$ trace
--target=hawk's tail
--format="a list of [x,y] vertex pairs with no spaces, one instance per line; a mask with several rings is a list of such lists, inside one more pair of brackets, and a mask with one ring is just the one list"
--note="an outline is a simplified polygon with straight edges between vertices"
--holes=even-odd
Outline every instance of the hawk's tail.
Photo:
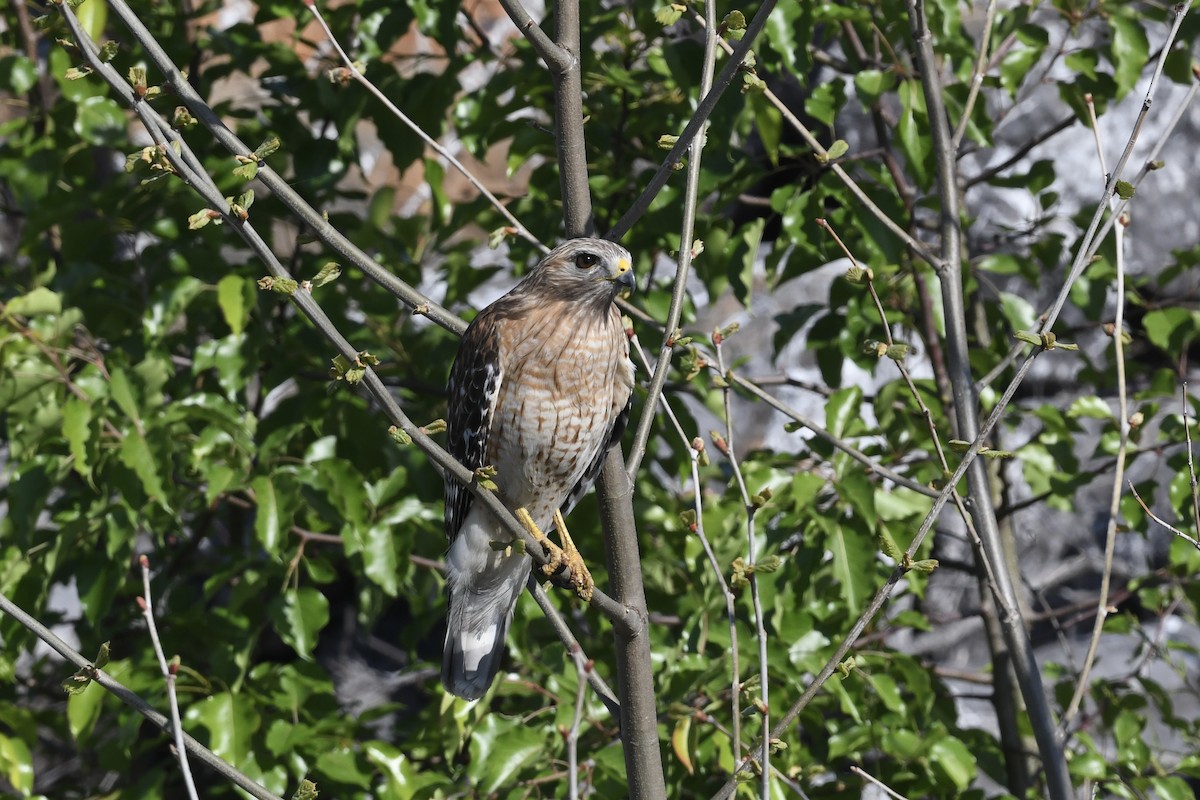
[[456,581],[452,564],[451,572],[448,623],[443,657],[442,682],[447,691],[464,699],[473,700],[480,698],[487,691],[499,669],[504,654],[506,636],[516,603],[529,571],[528,557],[511,557],[503,579],[484,589],[472,585],[480,576],[460,575]]

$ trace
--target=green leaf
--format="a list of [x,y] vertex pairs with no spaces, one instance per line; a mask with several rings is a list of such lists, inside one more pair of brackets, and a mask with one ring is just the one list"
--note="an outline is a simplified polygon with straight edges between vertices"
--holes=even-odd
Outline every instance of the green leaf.
[[1001,292],[1000,297],[1002,313],[1012,330],[1028,330],[1035,327],[1036,313],[1032,305],[1026,298],[1019,295],[1007,292]]
[[402,752],[392,745],[377,740],[367,742],[363,747],[367,760],[382,771],[385,781],[385,790],[380,795],[390,800],[408,800],[413,797],[418,786],[418,769]]
[[261,723],[259,714],[250,698],[236,696],[226,690],[189,705],[185,714],[186,727],[198,725],[209,731],[209,748],[221,758],[235,766],[241,765],[250,753],[250,745],[253,734],[257,731]]
[[1072,402],[1067,411],[1067,416],[1071,418],[1083,417],[1088,418],[1106,420],[1114,419],[1115,415],[1106,401],[1094,395],[1089,395],[1078,398]]
[[[86,98],[77,105],[73,129],[77,136],[92,145],[100,147],[116,147],[127,139],[125,113],[117,103],[108,97],[95,96]],[[101,0],[91,0],[95,4]]]
[[288,592],[277,602],[272,605],[272,617],[275,627],[281,638],[305,660],[311,660],[318,636],[329,620],[328,600],[318,591],[310,587],[302,587],[297,590]]
[[131,385],[125,371],[119,368],[113,368],[110,373],[110,384],[109,391],[110,395],[119,408],[129,420],[139,425],[141,419]]
[[0,86],[5,87],[12,95],[21,95],[27,93],[37,82],[37,68],[33,61],[22,55],[12,54],[0,59]]
[[931,161],[931,138],[928,134],[928,123],[923,96],[919,84],[914,80],[907,80],[899,85],[899,96],[901,103],[901,112],[898,119],[897,128],[898,139],[908,165],[921,188],[928,188],[932,180]]
[[861,410],[862,390],[857,386],[835,391],[827,402],[825,412],[825,427],[836,437],[840,438],[845,436],[852,423],[859,419]]
[[28,797],[32,794],[34,783],[34,774],[32,758],[28,747],[21,739],[8,737],[0,734],[0,772],[11,786],[23,796]]
[[85,0],[80,3],[73,3],[76,7],[76,14],[80,24],[87,35],[94,41],[98,41],[102,38],[107,18],[107,3],[102,0]]
[[654,15],[657,22],[665,27],[673,24],[680,19],[684,10],[686,10],[686,6],[676,3],[672,3],[661,7],[656,10]]
[[1149,44],[1145,31],[1134,15],[1114,14],[1108,18],[1112,29],[1111,52],[1115,68],[1114,75],[1117,88],[1115,99],[1123,98],[1134,86],[1147,64],[1149,52]]
[[90,423],[92,416],[91,404],[72,395],[65,402],[62,409],[63,433],[72,456],[72,468],[83,477],[88,478],[91,473],[91,467],[88,461],[87,441],[90,435]]
[[535,728],[494,714],[488,714],[473,732],[471,743],[471,761],[467,773],[477,784],[477,790],[481,796],[489,795],[501,787],[510,784],[523,767],[541,757],[551,755],[544,752],[548,743],[546,737]]
[[896,84],[896,74],[890,70],[886,72],[874,69],[858,71],[854,77],[854,84],[857,96],[864,105],[869,107],[875,103],[880,97],[894,88]]
[[1135,187],[1128,181],[1118,180],[1115,186],[1115,193],[1122,199],[1128,200],[1135,196]]
[[120,449],[120,460],[136,473],[147,496],[167,507],[167,497],[159,473],[158,466],[142,433],[136,430],[131,430],[123,438]]
[[1200,332],[1200,313],[1179,307],[1172,307],[1148,312],[1143,319],[1143,325],[1150,342],[1169,354],[1176,355]]
[[217,284],[218,302],[225,321],[235,336],[240,335],[244,329],[248,316],[245,292],[245,280],[236,274],[226,274]]
[[67,713],[68,727],[72,736],[77,742],[82,738],[90,734],[100,714],[101,708],[106,692],[99,688],[89,691],[68,692],[67,705]]
[[397,559],[393,538],[393,527],[385,523],[375,523],[365,530],[356,548],[361,552],[365,574],[389,596],[394,597],[399,593]]
[[976,771],[976,758],[961,740],[948,735],[936,740],[929,748],[929,760],[935,770],[949,779],[959,792],[965,791],[974,779]]
[[319,288],[337,279],[343,273],[340,265],[335,262],[327,262],[319,271],[312,281],[312,288]]
[[783,119],[781,114],[767,99],[763,94],[755,93],[748,96],[749,105],[753,112],[756,125],[765,151],[772,165],[777,166],[779,162],[779,151],[783,126]]
[[833,142],[827,150],[826,155],[826,159],[831,161],[840,158],[848,152],[849,146],[845,140],[839,139]]
[[281,543],[286,534],[281,516],[274,486],[270,478],[266,476],[259,476],[250,483],[254,493],[257,507],[254,525],[256,537],[266,551],[277,558],[280,554]]
[[59,315],[62,310],[62,300],[60,295],[44,287],[39,287],[26,294],[18,296],[6,302],[5,307],[6,314],[34,317],[45,315]]

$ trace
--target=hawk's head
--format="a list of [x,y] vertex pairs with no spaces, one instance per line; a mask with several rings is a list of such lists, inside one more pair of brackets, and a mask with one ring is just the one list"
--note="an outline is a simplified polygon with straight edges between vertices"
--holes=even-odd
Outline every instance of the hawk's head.
[[550,252],[522,282],[528,290],[547,293],[555,297],[596,305],[605,309],[623,289],[631,289],[634,285],[631,254],[623,247],[607,240],[595,238],[578,238],[563,243]]

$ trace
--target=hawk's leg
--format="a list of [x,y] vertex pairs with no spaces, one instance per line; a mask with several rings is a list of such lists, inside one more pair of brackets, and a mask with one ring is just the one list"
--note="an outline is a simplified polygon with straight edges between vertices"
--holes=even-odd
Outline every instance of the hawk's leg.
[[555,512],[555,522],[565,546],[560,547],[552,542],[533,520],[524,507],[516,509],[515,515],[535,540],[545,548],[548,558],[547,563],[541,567],[543,574],[550,577],[564,564],[570,569],[572,582],[575,586],[577,594],[584,600],[590,600],[595,585],[578,551],[567,533],[560,512]]
[[591,599],[594,587],[594,582],[579,552],[569,534],[560,510],[554,510],[554,521],[559,533],[559,537],[563,544],[564,558],[571,571],[572,579],[576,587],[577,594],[586,601]]

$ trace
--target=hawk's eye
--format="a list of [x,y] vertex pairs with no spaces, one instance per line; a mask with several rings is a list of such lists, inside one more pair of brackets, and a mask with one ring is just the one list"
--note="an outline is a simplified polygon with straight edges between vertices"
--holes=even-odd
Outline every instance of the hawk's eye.
[[576,266],[581,269],[589,269],[600,263],[600,258],[593,253],[587,252],[583,252],[578,255],[575,260]]

